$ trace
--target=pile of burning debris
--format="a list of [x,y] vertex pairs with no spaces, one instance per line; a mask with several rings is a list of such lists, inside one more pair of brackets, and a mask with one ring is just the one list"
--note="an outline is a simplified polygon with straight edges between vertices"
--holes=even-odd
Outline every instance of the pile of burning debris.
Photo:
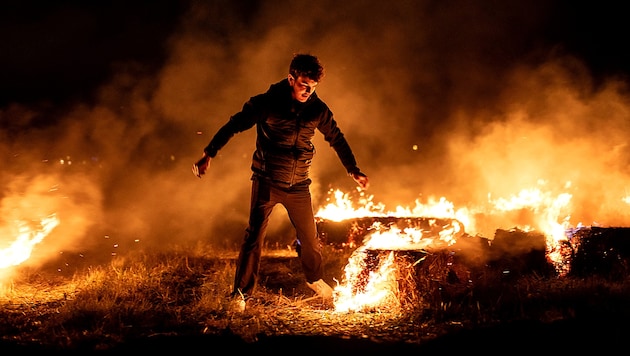
[[392,308],[411,308],[440,301],[446,289],[466,288],[483,278],[517,278],[530,275],[545,277],[579,277],[596,275],[605,279],[624,279],[630,268],[630,228],[584,227],[567,231],[567,239],[554,244],[542,233],[515,229],[497,230],[492,238],[468,235],[464,230],[463,224],[455,219],[420,217],[407,218],[387,217],[364,217],[335,221],[318,218],[317,225],[321,237],[325,243],[340,246],[358,247],[346,267],[344,283],[336,288],[336,309],[341,311]]

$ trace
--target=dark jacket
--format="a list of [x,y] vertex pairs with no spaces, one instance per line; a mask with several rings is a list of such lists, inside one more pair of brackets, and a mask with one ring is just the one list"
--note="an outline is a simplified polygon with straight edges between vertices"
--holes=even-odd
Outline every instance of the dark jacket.
[[244,105],[241,111],[233,115],[225,125],[220,128],[204,150],[208,156],[215,157],[217,153],[235,134],[251,128],[256,124],[257,130],[256,149],[253,156],[251,169],[254,173],[268,179],[282,187],[289,187],[301,183],[309,183],[309,173],[315,150],[312,140],[316,129],[322,133],[325,139],[336,152],[343,165],[348,173],[359,172],[354,155],[343,134],[338,127],[328,106],[313,92],[305,104],[292,99],[290,86],[286,78],[278,83],[272,84],[267,92],[250,98]]

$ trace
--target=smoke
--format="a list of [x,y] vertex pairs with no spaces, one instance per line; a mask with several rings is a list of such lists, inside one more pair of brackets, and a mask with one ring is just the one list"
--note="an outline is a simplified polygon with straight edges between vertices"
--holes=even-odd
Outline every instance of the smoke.
[[[255,140],[254,129],[235,136],[213,161],[207,175],[198,180],[190,170],[213,134],[250,98],[286,76],[292,53],[307,52],[317,55],[326,67],[326,76],[317,89],[319,96],[330,106],[355,153],[361,169],[371,178],[370,194],[389,207],[413,205],[414,201],[444,196],[458,207],[479,207],[487,203],[488,196],[503,197],[534,186],[555,192],[573,193],[571,222],[627,225],[628,167],[630,152],[626,143],[630,129],[627,83],[616,77],[595,78],[585,61],[546,37],[557,9],[547,2],[478,3],[461,1],[337,2],[327,0],[314,2],[191,2],[162,43],[167,52],[158,69],[133,60],[118,60],[111,64],[111,76],[94,90],[92,99],[57,106],[44,100],[36,105],[9,104],[0,109],[2,145],[0,150],[6,162],[0,176],[5,188],[0,194],[4,207],[23,199],[38,209],[8,209],[25,215],[58,213],[62,223],[46,241],[49,251],[78,251],[98,247],[109,253],[138,245],[160,247],[207,242],[229,247],[241,241],[248,217],[250,162]],[[329,188],[351,191],[355,186],[330,148],[318,135],[312,187],[315,207],[323,205]],[[295,236],[280,205],[273,215],[267,241],[290,245]],[[57,192],[43,204],[33,204],[50,188]],[[511,227],[512,221],[498,222],[490,229]]]
[[[457,171],[465,172],[455,184],[464,195],[471,197],[477,193],[480,202],[483,194],[506,197],[518,190],[533,187],[556,193],[565,192],[572,195],[570,213],[573,224],[620,226],[628,224],[628,204],[622,200],[628,193],[628,164],[630,159],[626,136],[629,131],[627,93],[624,83],[611,80],[595,91],[585,68],[562,59],[556,59],[535,67],[517,67],[506,81],[506,88],[496,104],[503,111],[474,136],[454,134],[449,141],[449,151]],[[470,117],[462,117],[459,126],[480,120],[472,113]]]

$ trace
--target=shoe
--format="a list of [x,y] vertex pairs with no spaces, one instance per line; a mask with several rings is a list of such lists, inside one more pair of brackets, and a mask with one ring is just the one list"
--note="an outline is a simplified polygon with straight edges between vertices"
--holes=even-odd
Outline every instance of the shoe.
[[333,298],[333,290],[326,282],[321,279],[311,283],[307,282],[308,287],[312,289],[319,296],[326,301],[332,300]]
[[232,297],[229,303],[229,310],[235,313],[242,313],[245,311],[246,307],[246,300],[244,296],[239,294],[232,296]]

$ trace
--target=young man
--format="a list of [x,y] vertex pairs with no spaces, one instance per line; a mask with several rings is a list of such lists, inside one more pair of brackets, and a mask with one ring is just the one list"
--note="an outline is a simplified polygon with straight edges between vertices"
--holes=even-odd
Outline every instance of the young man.
[[241,111],[233,115],[216,133],[204,150],[202,158],[193,165],[193,173],[200,178],[205,174],[213,157],[236,134],[256,126],[257,133],[256,146],[251,165],[253,171],[249,222],[238,258],[232,295],[243,301],[253,292],[258,281],[260,258],[270,215],[275,204],[282,204],[286,209],[291,222],[296,231],[299,245],[299,253],[307,285],[326,301],[332,301],[333,290],[323,279],[321,244],[318,237],[311,200],[309,170],[316,149],[311,141],[317,129],[323,134],[325,139],[335,151],[349,175],[365,190],[369,186],[368,177],[360,171],[351,148],[337,124],[330,109],[315,93],[315,89],[324,75],[324,70],[317,57],[307,54],[296,54],[290,63],[288,77],[270,86],[267,92],[251,97],[244,105]]

